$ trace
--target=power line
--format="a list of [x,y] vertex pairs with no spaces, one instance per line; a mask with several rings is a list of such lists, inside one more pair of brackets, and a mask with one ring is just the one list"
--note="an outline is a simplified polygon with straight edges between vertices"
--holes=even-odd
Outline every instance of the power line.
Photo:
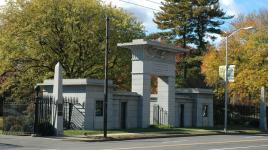
[[123,0],[119,0],[119,1],[130,4],[134,5],[145,8],[150,9],[156,11],[160,11],[160,10],[149,7],[138,4],[130,2]]
[[155,4],[162,5],[161,3],[155,1],[149,0],[144,0]]

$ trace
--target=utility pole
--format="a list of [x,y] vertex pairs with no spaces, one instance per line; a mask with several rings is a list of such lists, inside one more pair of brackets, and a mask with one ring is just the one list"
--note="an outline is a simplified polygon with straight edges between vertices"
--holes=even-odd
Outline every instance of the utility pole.
[[225,63],[226,63],[225,70],[225,107],[224,111],[225,109],[224,114],[224,132],[227,133],[227,118],[228,112],[227,114],[228,106],[228,35],[226,38],[226,55],[225,60],[226,58]]
[[109,42],[110,34],[109,36],[110,29],[109,22],[110,20],[108,16],[106,16],[106,40],[105,57],[105,75],[104,92],[104,104],[103,102],[104,108],[104,115],[103,126],[104,138],[107,138],[107,111],[108,95],[108,60],[109,46]]

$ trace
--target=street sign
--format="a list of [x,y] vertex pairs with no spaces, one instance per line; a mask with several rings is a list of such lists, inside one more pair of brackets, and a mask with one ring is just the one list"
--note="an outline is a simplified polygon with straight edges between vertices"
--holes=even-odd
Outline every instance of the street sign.
[[[234,82],[234,77],[235,65],[228,65],[228,70],[227,74],[228,82]],[[220,78],[224,79],[225,81],[225,73],[226,67],[224,64],[223,66],[219,66],[219,74]]]

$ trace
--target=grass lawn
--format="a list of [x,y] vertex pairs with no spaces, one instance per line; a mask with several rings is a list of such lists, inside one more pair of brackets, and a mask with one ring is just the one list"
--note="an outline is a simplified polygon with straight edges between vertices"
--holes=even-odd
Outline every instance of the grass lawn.
[[[211,133],[216,131],[214,129],[210,129],[184,128],[178,128],[160,127],[152,127],[150,128],[144,128],[146,129],[140,128],[134,129],[116,130],[109,130],[108,133],[138,133],[151,134],[155,133],[164,134],[186,134]],[[64,134],[68,136],[81,135],[90,135],[101,134],[104,132],[101,130],[66,130],[65,129]]]
[[[109,129],[108,134],[115,133],[131,133],[150,134],[171,134],[169,135],[176,134],[183,134],[187,135],[196,134],[215,134],[219,133],[223,131],[223,128],[221,127],[209,128],[172,128],[165,126],[153,126],[155,127],[147,128],[143,129],[143,128],[132,129],[118,130],[110,130]],[[64,133],[67,136],[87,135],[90,135],[103,134],[103,131],[101,130],[65,130]],[[230,131],[235,131],[239,133],[257,133],[261,131],[257,129],[245,128],[238,128],[232,127],[234,128],[230,128]]]
[[[101,130],[65,130],[64,133],[64,135],[69,136],[85,135],[92,135],[101,134],[104,132]],[[124,131],[116,130],[112,130],[108,131],[108,133],[124,133]]]

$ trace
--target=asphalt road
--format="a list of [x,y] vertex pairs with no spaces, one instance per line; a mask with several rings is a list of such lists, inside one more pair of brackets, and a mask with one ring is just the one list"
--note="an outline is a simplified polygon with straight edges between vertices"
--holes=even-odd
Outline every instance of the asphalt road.
[[26,137],[22,136],[10,136],[0,135],[0,150],[268,150],[268,135],[230,135],[205,136],[189,137],[167,138],[156,139],[136,140],[121,141],[91,142],[85,142],[69,141],[65,139],[57,138]]

